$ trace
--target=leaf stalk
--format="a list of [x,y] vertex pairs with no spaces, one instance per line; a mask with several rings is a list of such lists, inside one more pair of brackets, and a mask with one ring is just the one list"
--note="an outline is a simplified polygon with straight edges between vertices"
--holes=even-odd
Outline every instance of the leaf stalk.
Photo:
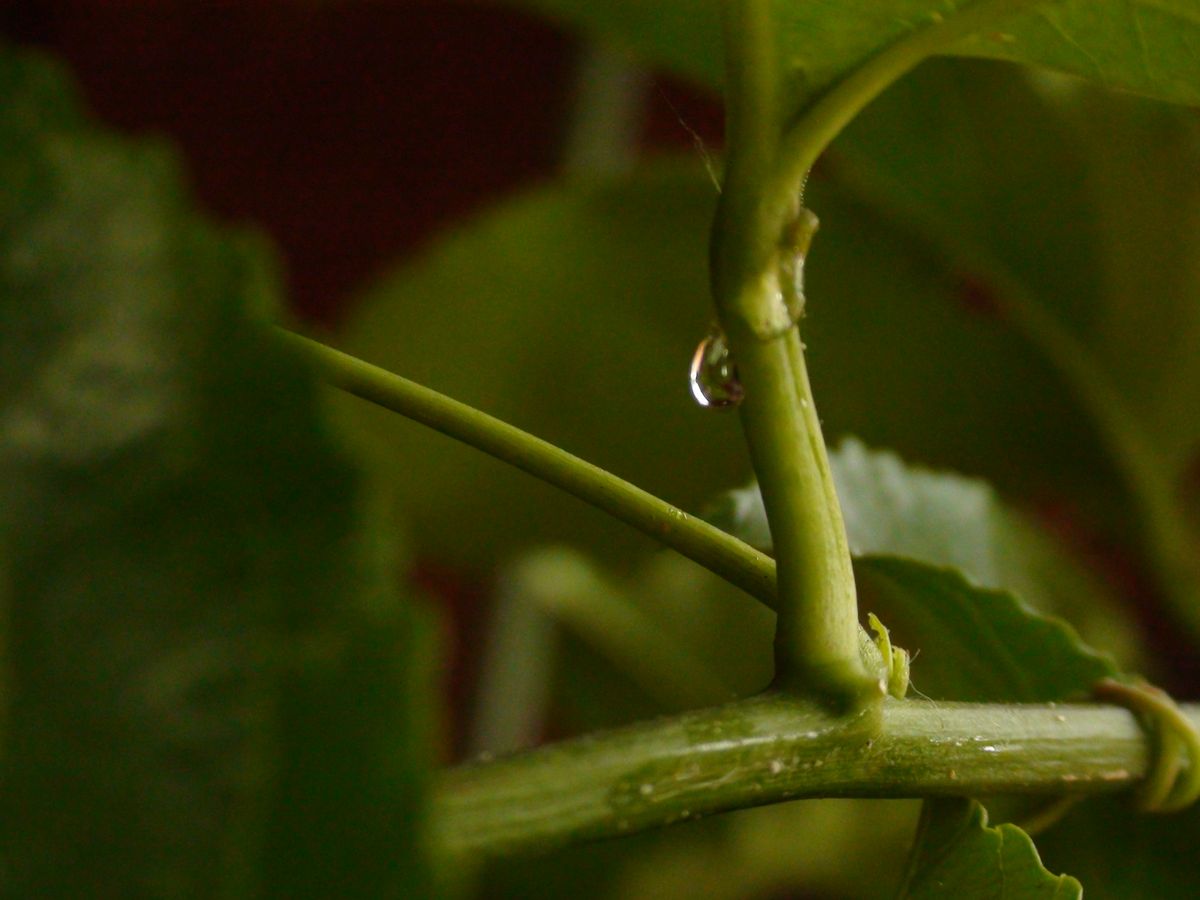
[[400,376],[321,343],[279,328],[279,335],[330,384],[360,398],[400,414],[491,455],[553,485],[631,525],[653,539],[673,549],[772,607],[776,596],[776,568],[774,560],[727,533],[603,469],[499,419]]

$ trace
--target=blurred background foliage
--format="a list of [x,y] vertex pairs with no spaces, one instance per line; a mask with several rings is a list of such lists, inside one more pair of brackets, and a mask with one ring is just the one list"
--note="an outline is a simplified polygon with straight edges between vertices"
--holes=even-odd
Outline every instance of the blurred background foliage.
[[[222,217],[258,224],[279,247],[282,282],[228,314],[239,321],[285,294],[293,318],[347,350],[499,416],[767,546],[736,418],[696,408],[685,384],[690,353],[709,326],[706,231],[717,198],[708,163],[720,154],[720,114],[698,20],[679,12],[671,22],[681,36],[656,57],[644,29],[671,31],[642,4],[617,4],[600,37],[507,5],[367,2],[217,4],[20,0],[0,4],[5,34],[64,56],[100,117],[124,129],[165,134],[180,145],[201,202]],[[991,61],[940,60],[923,66],[874,103],[834,145],[813,175],[806,200],[823,222],[809,261],[806,343],[856,554],[918,556],[1068,618],[1091,642],[1191,697],[1200,685],[1197,532],[1200,516],[1200,123],[1190,111]],[[177,491],[203,491],[186,474],[233,468],[247,483],[279,480],[282,498],[256,506],[291,575],[270,591],[262,573],[234,572],[257,586],[236,628],[326,630],[368,642],[381,671],[333,673],[387,707],[386,686],[421,676],[387,671],[388,649],[361,630],[399,588],[428,592],[441,612],[446,709],[444,733],[427,738],[447,762],[751,693],[769,682],[772,616],[755,602],[575,500],[417,426],[344,397],[316,402],[302,374],[279,360],[296,419],[263,412],[281,396],[259,382],[241,410],[215,400],[266,351],[260,344],[223,348],[215,336],[194,358],[231,364],[180,431],[214,429],[211,448],[188,449]],[[862,897],[890,895],[916,815],[912,803],[823,801],[784,804],[537,858],[489,865],[459,886],[466,896],[689,897]],[[1050,867],[1080,876],[1092,896],[1189,896],[1195,875],[1170,867],[1118,872],[1102,851],[1116,839],[1161,855],[1195,838],[1198,816],[1132,827],[1117,801],[1103,801],[1039,840]],[[929,634],[897,622],[897,641],[918,651],[913,685],[934,697],[951,696],[955,656],[939,659]],[[307,471],[296,435],[332,418],[368,473],[359,485],[318,437],[329,471]],[[289,620],[303,595],[328,602],[333,579],[366,605],[361,621]],[[358,580],[344,579],[346,535],[365,521],[394,521],[406,539],[357,549]],[[294,746],[357,720],[310,718],[293,698]],[[272,672],[254,695],[301,698],[319,682]],[[160,509],[128,541],[107,537],[127,560],[172,518]],[[872,609],[885,609],[891,583],[865,560],[858,571]],[[20,509],[75,509],[79,501],[54,484]],[[184,320],[213,303],[202,277],[178,296]],[[313,802],[371,782],[364,768],[313,789]],[[337,746],[281,763],[296,785]],[[220,508],[196,517],[251,528],[245,511]],[[343,484],[295,506],[298,483]],[[22,336],[39,327],[6,307],[4,327]],[[299,547],[331,568],[306,582]],[[195,608],[210,585],[201,577],[178,601]],[[298,537],[287,529],[297,515],[324,525]],[[37,580],[11,564],[9,593]],[[43,567],[50,549],[37,545],[19,560]],[[216,545],[189,560],[223,560],[233,552]],[[75,320],[80,287],[63,307],[64,329]],[[157,236],[167,227],[154,218],[130,227]],[[313,703],[326,712],[338,705],[328,686]],[[237,447],[234,435],[261,434],[263,446]],[[386,734],[354,735],[378,750]],[[75,480],[99,477],[86,459]],[[403,739],[418,758],[426,740]]]

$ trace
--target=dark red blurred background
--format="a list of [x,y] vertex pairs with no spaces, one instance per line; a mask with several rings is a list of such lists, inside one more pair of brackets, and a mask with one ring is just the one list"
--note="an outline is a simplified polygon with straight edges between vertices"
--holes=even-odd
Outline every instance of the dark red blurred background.
[[[69,62],[91,107],[101,118],[127,131],[164,134],[182,148],[202,203],[220,217],[257,224],[269,233],[283,253],[293,307],[303,316],[326,326],[335,322],[356,290],[378,270],[411,251],[439,227],[555,170],[569,109],[579,41],[549,24],[506,8],[476,3],[412,0],[0,0],[0,29],[8,39],[49,48]],[[715,102],[663,77],[654,80],[642,133],[648,146],[691,146],[680,116],[711,140],[720,138],[720,112]]]

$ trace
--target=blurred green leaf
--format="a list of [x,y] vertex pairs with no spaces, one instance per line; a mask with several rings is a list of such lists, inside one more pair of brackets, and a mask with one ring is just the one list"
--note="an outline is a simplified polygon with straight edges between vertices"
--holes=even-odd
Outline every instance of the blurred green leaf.
[[414,609],[394,601],[391,563],[367,514],[364,484],[325,429],[313,380],[278,346],[262,316],[273,309],[275,289],[266,254],[252,241],[222,233],[194,214],[173,157],[160,146],[113,137],[82,118],[63,73],[42,58],[0,48],[0,594],[6,604],[0,892],[18,897],[413,897],[429,891],[419,813],[429,758],[425,631]]
[[1080,883],[1070,876],[1052,874],[1042,864],[1029,836],[1013,825],[987,826],[987,813],[978,802],[954,798],[926,801],[908,881],[899,896],[906,898],[967,897],[983,900],[1018,900],[1080,898],[1084,895]]
[[[1076,438],[1073,447],[1043,446],[1043,469],[1088,472],[1101,495],[1109,492],[1098,455],[1105,453],[1135,511],[1145,553],[1188,620],[1198,621],[1196,539],[1182,508],[1183,486],[1200,450],[1200,423],[1191,412],[1200,404],[1200,362],[1194,348],[1200,340],[1200,183],[1192,176],[1200,165],[1200,122],[1193,114],[1131,98],[1108,95],[1073,82],[1047,76],[1030,80],[993,66],[928,65],[864,115],[837,144],[834,177],[963,277],[965,288],[983,300],[999,322],[1036,348],[1093,423],[1095,440]],[[1011,402],[994,410],[1006,423],[1025,415],[1024,404],[1038,389],[1023,371],[1004,365],[987,376],[988,383],[1005,385]],[[1077,496],[1088,503],[1089,491],[1076,488]]]
[[[997,18],[995,26],[953,47],[954,54],[990,57],[1046,67],[1092,79],[1101,84],[1184,104],[1200,104],[1200,60],[1193,49],[1200,38],[1200,4],[1193,0],[1064,0],[1031,4],[1014,13]],[[833,5],[774,0],[778,46],[797,109],[885,47],[917,31],[941,23],[973,5],[972,0],[847,0]],[[719,87],[723,79],[718,0],[504,0],[508,3],[535,9],[568,24],[627,42],[650,60],[705,83]]]
[[[904,211],[921,207],[887,193],[893,184],[955,205],[952,234],[960,244],[976,234],[988,260],[1003,257],[1063,324],[1090,328],[1103,298],[1124,297],[1123,314],[1165,306],[1161,326],[1118,329],[1123,367],[1154,367],[1163,379],[1185,351],[1191,292],[1180,286],[1151,303],[1153,287],[1189,268],[1163,264],[1152,212],[1121,227],[1140,236],[1135,253],[1099,212],[1105,198],[1138,195],[1146,174],[1132,151],[1107,165],[1103,185],[1068,174],[1088,171],[1082,149],[1070,136],[1075,116],[1088,114],[1108,128],[1102,146],[1139,147],[1145,130],[1104,110],[1128,106],[1171,118],[1169,110],[1119,99],[1065,92],[1049,97],[1018,73],[994,65],[945,62],[925,67],[879,100],[836,146],[808,193],[823,222],[808,268],[810,312],[806,325],[815,389],[829,434],[851,432],[920,460],[986,475],[1008,494],[1066,499],[1127,537],[1129,494],[1100,422],[1046,346],[990,308],[998,289],[979,260],[919,228]],[[735,421],[691,408],[680,388],[682,362],[705,326],[704,243],[713,195],[700,168],[661,167],[627,180],[566,184],[522,198],[469,226],[380,284],[346,334],[349,349],[519,423],[691,508],[745,469]],[[358,408],[354,415],[409,459],[380,458],[401,483],[402,504],[416,513],[427,547],[468,558],[532,542],[589,539],[614,557],[637,540],[545,488],[385,414]],[[1154,419],[1174,425],[1174,457],[1185,460],[1190,417],[1174,406],[1191,396],[1190,376],[1172,390],[1139,390],[1128,404],[1164,409]],[[1161,244],[1182,249],[1195,231],[1189,187],[1143,193],[1182,199],[1157,220],[1170,227]],[[1156,144],[1160,172],[1190,173],[1186,140]],[[1114,256],[1144,263],[1146,278],[1109,273]],[[870,178],[874,164],[896,177]],[[634,428],[648,420],[668,427]]]
[[971,274],[895,224],[843,184],[815,176],[808,189],[809,202],[823,220],[806,269],[808,312],[804,326],[814,392],[826,435],[854,434],[871,445],[892,447],[909,459],[986,477],[1006,496],[1078,503],[1090,519],[1119,522],[1128,497],[1095,429],[1044,355],[999,319],[974,311]]
[[[1071,558],[1035,523],[1003,503],[987,483],[952,473],[908,466],[894,453],[870,450],[859,441],[848,438],[829,453],[852,553],[857,557],[894,556],[959,570],[969,581],[981,587],[1009,590],[1040,610],[1069,618],[1093,643],[1106,648],[1128,662],[1136,661],[1140,648],[1135,624],[1130,621],[1107,586]],[[753,484],[718,498],[709,517],[716,525],[767,552],[771,549],[770,534],[760,492]]]
[[[667,164],[626,179],[563,182],[523,195],[448,235],[424,255],[387,276],[371,290],[341,336],[346,350],[510,421],[687,508],[697,508],[707,496],[747,474],[747,463],[736,418],[700,410],[689,397],[686,374],[692,350],[710,326],[706,266],[707,231],[716,196],[702,169]],[[344,412],[376,443],[380,469],[395,482],[399,504],[422,550],[460,561],[493,563],[515,549],[538,543],[581,543],[610,560],[648,546],[647,540],[554,489],[390,413],[348,399]]]

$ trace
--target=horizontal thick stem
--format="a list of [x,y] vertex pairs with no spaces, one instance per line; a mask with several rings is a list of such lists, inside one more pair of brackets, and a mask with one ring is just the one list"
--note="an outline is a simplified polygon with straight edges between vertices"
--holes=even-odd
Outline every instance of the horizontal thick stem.
[[600,468],[518,428],[431,389],[308,338],[280,329],[287,342],[302,354],[329,383],[353,395],[393,411],[476,448],[549,483],[610,514],[692,560],[772,607],[776,601],[775,560],[706,522]]
[[[721,707],[663,719],[444,771],[437,785],[433,804],[435,840],[449,859],[540,851],[573,842],[631,833],[713,813],[800,798],[1019,794],[1048,796],[1108,792],[1127,788],[1145,777],[1152,749],[1135,716],[1121,707],[1094,705],[1008,705],[887,701],[851,719],[835,719],[813,704],[782,694],[769,694]],[[1189,705],[1183,712],[1200,724],[1200,705]]]

